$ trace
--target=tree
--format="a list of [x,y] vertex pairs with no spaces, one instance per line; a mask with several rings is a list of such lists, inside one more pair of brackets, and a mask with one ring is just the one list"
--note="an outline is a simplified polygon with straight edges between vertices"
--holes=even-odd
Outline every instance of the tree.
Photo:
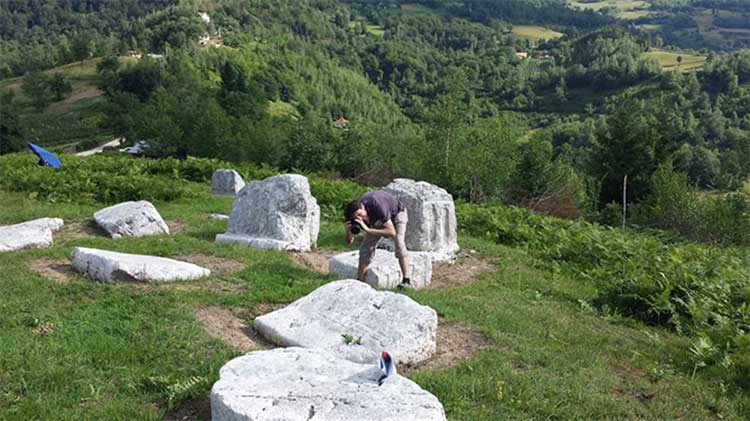
[[450,163],[453,146],[462,142],[468,128],[469,107],[465,99],[468,93],[466,76],[461,68],[451,68],[445,79],[444,92],[438,95],[430,112],[432,127],[430,135],[440,157],[441,165],[437,168],[438,178],[441,182],[447,183],[450,179]]
[[80,32],[73,37],[73,39],[70,48],[71,55],[73,59],[82,63],[85,59],[89,58],[92,53],[92,38],[89,33]]
[[628,202],[636,202],[641,200],[648,194],[650,177],[661,161],[668,157],[658,156],[657,150],[661,150],[661,135],[658,129],[658,120],[653,110],[649,109],[643,101],[625,96],[609,104],[608,110],[610,114],[597,137],[592,164],[591,174],[602,181],[600,196],[600,207],[608,203],[621,201],[623,177],[628,176]]
[[50,91],[53,94],[56,101],[59,101],[63,99],[72,92],[72,86],[70,82],[65,78],[63,74],[59,73],[55,73],[48,81]]
[[21,128],[14,103],[14,90],[7,93],[0,94],[0,155],[22,150],[24,145]]
[[29,72],[23,77],[22,88],[23,92],[31,99],[32,104],[36,109],[41,110],[47,107],[52,101],[54,97],[49,85],[47,76],[39,70]]

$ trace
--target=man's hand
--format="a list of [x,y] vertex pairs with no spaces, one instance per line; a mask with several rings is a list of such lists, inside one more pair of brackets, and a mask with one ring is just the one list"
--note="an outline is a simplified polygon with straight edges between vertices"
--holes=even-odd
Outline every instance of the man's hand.
[[353,220],[359,224],[363,232],[364,231],[366,233],[370,233],[372,229],[360,218],[358,217]]
[[345,228],[346,236],[345,240],[346,244],[351,245],[354,241],[354,237],[351,233],[351,225],[350,221],[346,221],[345,224]]

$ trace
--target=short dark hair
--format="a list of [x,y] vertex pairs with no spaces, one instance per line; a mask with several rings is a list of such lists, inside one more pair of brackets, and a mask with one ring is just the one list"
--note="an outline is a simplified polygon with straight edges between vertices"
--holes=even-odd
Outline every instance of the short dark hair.
[[355,212],[359,209],[360,205],[360,201],[358,200],[354,200],[345,205],[344,210],[344,220],[347,221],[353,219],[354,217]]

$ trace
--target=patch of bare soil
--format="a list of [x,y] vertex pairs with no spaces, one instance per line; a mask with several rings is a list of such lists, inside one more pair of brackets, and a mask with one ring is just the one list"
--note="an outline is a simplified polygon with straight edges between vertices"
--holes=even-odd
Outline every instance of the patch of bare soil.
[[191,400],[185,403],[179,408],[172,412],[165,415],[163,419],[165,421],[199,421],[197,420],[206,421],[211,420],[210,395],[207,394]]
[[178,234],[184,231],[185,229],[185,225],[182,221],[176,220],[167,220],[164,222],[168,225],[170,235],[173,235]]
[[289,303],[257,303],[253,309],[249,311],[250,316],[254,318],[271,312],[283,307]]
[[473,358],[477,352],[486,349],[490,346],[489,340],[481,333],[466,325],[439,317],[438,324],[436,342],[436,351],[431,358],[414,366],[406,366],[402,371],[443,369],[456,365]]
[[331,257],[339,253],[334,251],[315,250],[317,251],[292,253],[290,255],[293,259],[296,265],[301,268],[314,271],[323,274],[329,274],[329,261]]
[[263,348],[267,349],[273,346],[254,331],[252,327],[247,324],[244,317],[248,315],[243,309],[237,308],[228,308],[214,305],[212,306],[202,307],[196,310],[196,316],[204,326],[206,330],[210,335],[220,339],[232,347],[242,352]]
[[53,238],[67,241],[90,237],[95,237],[97,236],[110,237],[102,228],[97,225],[93,219],[88,219],[83,221],[71,222],[65,221],[65,223],[58,231],[53,234]]
[[246,268],[246,264],[239,261],[227,258],[197,253],[180,255],[170,257],[176,260],[184,261],[190,263],[209,269],[212,274],[231,274],[242,270]]
[[72,267],[67,259],[36,259],[26,262],[29,268],[36,273],[42,276],[61,284],[68,283],[72,277],[76,276],[77,272]]
[[448,289],[460,287],[469,284],[477,279],[483,272],[498,270],[495,266],[481,259],[470,252],[465,252],[460,254],[456,261],[452,264],[445,262],[434,262],[430,288],[443,288]]

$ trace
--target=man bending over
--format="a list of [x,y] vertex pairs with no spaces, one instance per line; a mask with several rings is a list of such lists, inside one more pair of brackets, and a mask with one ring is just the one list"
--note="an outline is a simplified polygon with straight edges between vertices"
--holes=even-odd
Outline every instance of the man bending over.
[[408,257],[405,241],[406,227],[408,217],[406,207],[394,196],[383,189],[363,194],[359,199],[348,203],[344,210],[344,216],[346,228],[346,244],[351,244],[354,239],[354,235],[361,231],[365,233],[359,252],[358,279],[364,281],[369,266],[372,261],[378,243],[383,236],[392,238],[396,246],[395,256],[398,258],[403,278],[401,284],[410,284]]

